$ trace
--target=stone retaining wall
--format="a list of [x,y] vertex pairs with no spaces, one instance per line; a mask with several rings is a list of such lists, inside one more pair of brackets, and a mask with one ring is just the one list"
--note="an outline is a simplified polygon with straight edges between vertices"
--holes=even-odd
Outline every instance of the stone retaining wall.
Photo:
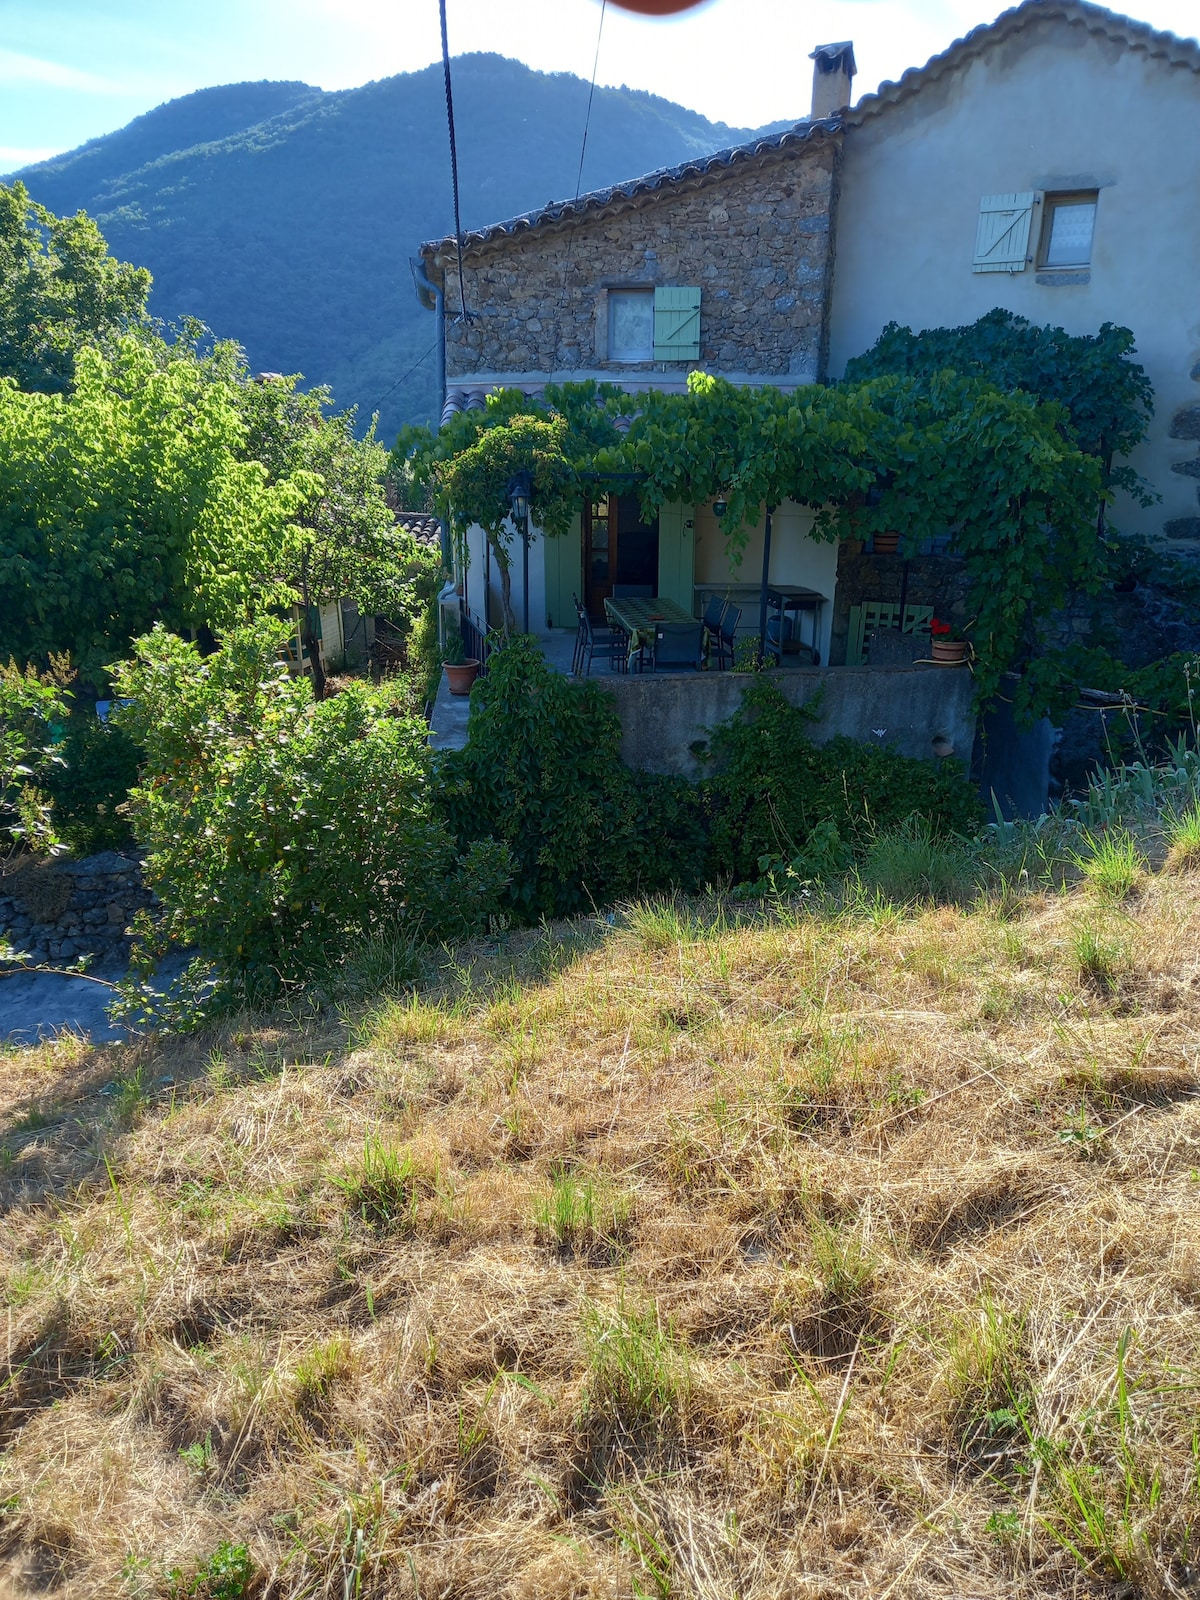
[[136,911],[153,904],[154,898],[144,884],[139,859],[112,850],[79,860],[17,857],[0,874],[0,929],[24,961],[68,965],[86,956],[101,965],[126,961],[130,947],[129,928]]

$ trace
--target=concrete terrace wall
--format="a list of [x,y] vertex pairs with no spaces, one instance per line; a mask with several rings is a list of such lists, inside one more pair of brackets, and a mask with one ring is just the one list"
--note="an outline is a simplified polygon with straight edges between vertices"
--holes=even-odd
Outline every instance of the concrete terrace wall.
[[[951,755],[969,766],[975,733],[972,674],[964,668],[928,666],[884,668],[861,667],[775,673],[771,680],[793,705],[809,704],[819,695],[818,718],[811,724],[810,737],[819,744],[842,734],[863,743],[882,745],[903,755],[933,760]],[[603,683],[614,694],[622,729],[621,757],[627,765],[647,771],[698,778],[706,771],[704,756],[712,729],[734,715],[754,677],[726,672],[702,674],[616,677]]]
[[[548,225],[469,247],[464,262],[470,322],[460,323],[457,275],[449,258],[436,257],[435,270],[444,279],[447,308],[447,369],[449,378],[594,374],[609,378],[683,376],[694,366],[707,371],[815,380],[823,363],[837,144],[831,136],[656,191],[609,213],[583,217],[561,228]],[[607,360],[607,288],[684,285],[701,287],[701,350],[699,362],[613,363]]]

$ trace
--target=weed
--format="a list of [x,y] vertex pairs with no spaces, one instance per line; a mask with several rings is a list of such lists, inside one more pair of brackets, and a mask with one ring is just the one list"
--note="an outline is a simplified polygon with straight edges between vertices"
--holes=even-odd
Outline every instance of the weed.
[[722,909],[707,919],[676,897],[637,903],[626,909],[624,920],[628,928],[648,951],[659,952],[676,947],[715,940],[730,930]]
[[216,1455],[210,1430],[203,1439],[195,1441],[179,1450],[179,1456],[198,1477],[204,1477],[212,1471],[216,1464]]
[[1200,869],[1200,806],[1194,806],[1169,822],[1166,834],[1168,853],[1166,861],[1166,870],[1177,873]]
[[594,1255],[613,1260],[620,1252],[628,1235],[633,1200],[628,1194],[571,1171],[560,1169],[554,1176],[550,1194],[535,1205],[535,1220],[539,1241],[579,1255]]
[[1103,1152],[1103,1130],[1089,1122],[1086,1106],[1081,1106],[1057,1133],[1057,1140],[1074,1154],[1083,1159],[1092,1159]]
[[53,1114],[32,1101],[23,1113],[14,1118],[5,1132],[12,1135],[38,1131],[50,1125],[54,1120]]
[[1145,860],[1132,836],[1126,832],[1116,831],[1097,835],[1089,833],[1085,835],[1086,855],[1074,854],[1073,860],[1097,896],[1106,903],[1118,903],[1129,897],[1142,881]]
[[1080,981],[1102,994],[1111,994],[1116,990],[1118,974],[1124,963],[1123,948],[1111,939],[1107,939],[1089,922],[1083,922],[1074,929],[1071,938],[1072,950]]
[[180,1568],[174,1568],[169,1575],[169,1593],[172,1600],[248,1600],[257,1590],[260,1574],[246,1546],[222,1541],[211,1555],[201,1562],[190,1577],[186,1577]]
[[311,1409],[323,1402],[337,1385],[349,1373],[351,1364],[349,1344],[344,1336],[336,1335],[311,1347],[296,1364],[293,1373],[295,1402],[298,1409]]
[[942,903],[973,898],[977,887],[977,874],[970,853],[961,841],[936,838],[928,820],[915,818],[899,827],[878,835],[872,842],[857,875],[865,891],[874,891],[892,902],[904,905],[928,902]]
[[414,1165],[410,1154],[402,1154],[372,1135],[366,1135],[361,1161],[333,1181],[345,1196],[350,1207],[365,1223],[380,1229],[411,1228],[415,1220],[417,1189]]
[[631,1308],[623,1292],[613,1312],[592,1303],[585,1304],[583,1326],[588,1378],[585,1402],[587,1411],[601,1414],[621,1423],[631,1432],[647,1429],[663,1433],[678,1423],[691,1391],[692,1378],[687,1354],[669,1321],[665,1325],[655,1303]]

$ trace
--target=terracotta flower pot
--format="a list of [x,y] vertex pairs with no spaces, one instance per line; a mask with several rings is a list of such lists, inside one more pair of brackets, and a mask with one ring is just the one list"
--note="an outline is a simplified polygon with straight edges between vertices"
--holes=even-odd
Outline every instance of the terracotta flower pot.
[[873,548],[875,554],[894,554],[898,551],[900,536],[897,530],[873,534]]
[[451,695],[461,697],[469,695],[479,672],[480,664],[478,660],[471,659],[457,664],[445,663],[445,670]]
[[935,636],[931,642],[931,659],[935,662],[941,664],[956,665],[965,662],[967,655],[967,641]]

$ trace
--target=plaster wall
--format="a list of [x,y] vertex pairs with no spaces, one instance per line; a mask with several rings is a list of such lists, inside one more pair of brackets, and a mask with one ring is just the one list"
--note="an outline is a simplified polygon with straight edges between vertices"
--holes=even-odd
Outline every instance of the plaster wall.
[[[824,353],[836,141],[830,136],[726,168],[690,183],[674,184],[608,211],[576,218],[562,227],[545,225],[467,247],[463,266],[471,321],[460,321],[457,274],[449,260],[434,255],[430,266],[445,285],[447,317],[447,372],[451,379],[527,381],[592,376],[615,382],[627,377],[683,379],[692,367],[733,376],[790,377],[794,384],[817,379]],[[700,356],[697,362],[609,362],[607,347],[607,290],[643,286],[700,286]]]
[[[838,567],[838,544],[811,538],[814,515],[810,509],[786,501],[773,515],[770,579],[773,583],[809,587],[824,595],[829,603],[823,609],[819,646],[821,662],[829,660]],[[695,509],[695,584],[753,585],[756,592],[761,582],[765,519],[748,531],[747,543],[739,561],[730,557],[722,524],[707,504]],[[757,633],[759,622],[758,601],[733,596],[743,611],[739,633]],[[808,621],[803,622],[803,639],[808,643]]]
[[[1059,324],[1074,334],[1095,332],[1105,320],[1130,327],[1156,392],[1155,418],[1133,462],[1163,496],[1161,505],[1143,511],[1129,503],[1115,507],[1115,525],[1200,556],[1200,74],[1051,16],[1032,20],[1018,32],[847,131],[842,155],[830,341],[830,373],[840,375],[847,359],[867,349],[890,320],[919,329],[969,323],[999,304],[1040,324]],[[1099,190],[1091,269],[1087,282],[1045,281],[1033,265],[1014,275],[972,272],[980,198],[997,192]]]
[[[486,557],[486,539],[482,529],[473,524],[466,538],[467,560],[464,576],[465,598],[473,617],[488,621],[489,627],[503,626],[502,586],[500,570],[494,554],[489,564]],[[531,522],[529,545],[529,613],[530,633],[545,633],[547,608],[544,540],[539,530]],[[514,532],[509,542],[511,606],[519,630],[523,621],[523,554],[521,537]],[[485,607],[485,587],[487,591],[487,602]]]
[[[808,729],[810,738],[820,744],[842,734],[862,743],[881,745],[903,755],[933,760],[949,755],[970,766],[975,730],[972,676],[966,669],[932,667],[861,667],[790,671],[774,674],[772,680],[793,705],[807,704],[819,696],[818,716]],[[621,757],[626,765],[648,771],[697,778],[707,770],[704,758],[711,731],[734,714],[753,678],[741,673],[722,672],[680,675],[615,676],[604,684],[614,694],[622,731]]]

